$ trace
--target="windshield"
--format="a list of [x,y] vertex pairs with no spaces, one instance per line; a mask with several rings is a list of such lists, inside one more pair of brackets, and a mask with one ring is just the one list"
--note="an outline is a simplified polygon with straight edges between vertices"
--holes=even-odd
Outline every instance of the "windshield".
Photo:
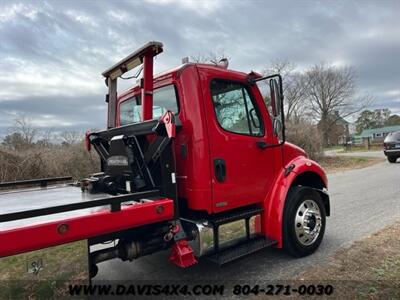
[[[168,110],[172,111],[174,113],[178,113],[178,107],[176,93],[174,85],[169,85],[164,87],[154,90],[153,95],[153,119],[157,119],[160,117]],[[141,115],[142,111],[141,100],[140,94],[120,103],[120,114],[119,112],[120,124],[121,126],[129,124],[141,122],[142,120]]]

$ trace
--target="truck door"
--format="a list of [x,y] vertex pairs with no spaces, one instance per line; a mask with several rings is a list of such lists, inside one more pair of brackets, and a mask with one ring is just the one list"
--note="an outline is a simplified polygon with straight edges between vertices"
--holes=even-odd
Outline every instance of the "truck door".
[[201,74],[203,84],[207,83],[207,88],[203,87],[207,122],[209,131],[211,167],[213,171],[212,182],[213,208],[214,212],[222,211],[263,201],[271,186],[278,160],[280,159],[278,147],[269,147],[273,144],[271,122],[263,100],[257,88],[248,84],[245,80],[236,78],[234,73],[231,77],[225,74],[220,76],[212,75],[205,69]]

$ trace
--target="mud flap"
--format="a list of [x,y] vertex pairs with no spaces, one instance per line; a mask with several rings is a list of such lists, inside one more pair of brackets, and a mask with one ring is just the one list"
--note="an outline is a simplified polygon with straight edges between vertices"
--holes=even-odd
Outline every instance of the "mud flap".
[[192,248],[191,248],[186,240],[179,240],[174,243],[172,247],[172,251],[169,258],[169,261],[180,267],[184,268],[188,267],[197,263],[197,261],[194,255]]

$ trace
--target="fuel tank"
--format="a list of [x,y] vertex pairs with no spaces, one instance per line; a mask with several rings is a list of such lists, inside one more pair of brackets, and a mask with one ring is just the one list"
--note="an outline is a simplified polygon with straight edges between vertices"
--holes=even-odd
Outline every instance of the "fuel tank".
[[[205,219],[201,220],[190,220],[181,218],[181,222],[189,238],[189,244],[195,253],[196,257],[200,257],[212,254],[216,252],[216,239],[218,242],[218,249],[221,250],[237,245],[247,240],[246,220],[242,219],[216,226],[211,222]],[[252,216],[249,220],[249,238],[253,238],[261,235],[260,214]]]

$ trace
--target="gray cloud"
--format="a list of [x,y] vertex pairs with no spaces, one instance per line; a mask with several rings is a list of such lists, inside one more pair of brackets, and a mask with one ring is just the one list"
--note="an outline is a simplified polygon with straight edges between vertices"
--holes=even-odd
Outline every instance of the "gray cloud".
[[174,0],[158,1],[148,0],[144,1],[92,1],[22,2],[0,1],[0,133],[4,133],[16,114],[28,114],[42,126],[79,129],[91,127],[101,128],[105,122],[105,107],[103,102],[105,89],[100,73],[109,66],[149,40],[161,40],[165,46],[165,51],[156,61],[156,71],[179,64],[182,57],[215,51],[223,51],[231,58],[231,67],[245,71],[264,69],[271,60],[278,58],[290,60],[301,68],[321,61],[353,65],[357,71],[360,91],[376,95],[375,107],[387,107],[400,114],[400,74],[399,70],[400,36],[400,1],[332,1],[328,2],[306,1],[192,1]]

